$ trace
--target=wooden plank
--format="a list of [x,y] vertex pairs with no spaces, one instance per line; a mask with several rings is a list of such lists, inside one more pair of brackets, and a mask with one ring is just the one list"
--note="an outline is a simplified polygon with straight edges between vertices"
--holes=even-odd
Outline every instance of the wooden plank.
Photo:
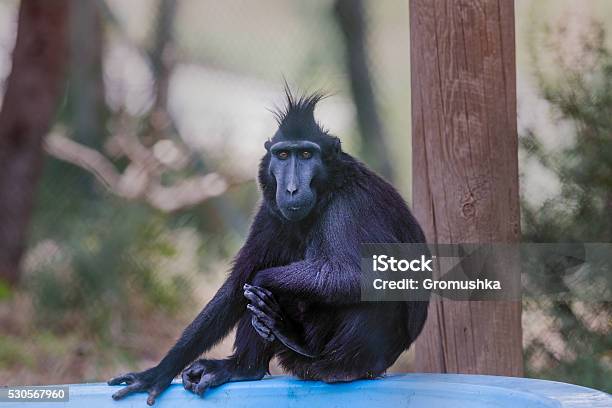
[[[421,223],[430,242],[453,243],[518,242],[520,233],[518,186],[518,152],[516,122],[516,80],[514,30],[514,4],[512,0],[410,0],[411,48],[413,174],[414,213]],[[432,302],[428,322],[416,345],[416,370],[430,372],[456,372],[520,376],[523,372],[521,317],[521,302],[460,302],[443,300]]]

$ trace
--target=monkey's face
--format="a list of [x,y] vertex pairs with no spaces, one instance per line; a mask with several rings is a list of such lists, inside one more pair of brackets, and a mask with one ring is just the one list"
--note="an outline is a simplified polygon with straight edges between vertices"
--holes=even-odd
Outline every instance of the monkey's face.
[[290,221],[298,221],[306,217],[316,205],[317,193],[312,181],[324,171],[320,145],[313,142],[302,140],[295,141],[281,141],[269,146],[270,157],[269,174],[276,180],[276,203],[283,217]]

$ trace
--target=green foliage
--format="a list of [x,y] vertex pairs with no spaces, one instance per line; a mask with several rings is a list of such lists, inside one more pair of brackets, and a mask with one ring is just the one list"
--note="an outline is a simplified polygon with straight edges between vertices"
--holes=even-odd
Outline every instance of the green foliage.
[[90,220],[86,231],[78,228],[68,240],[61,243],[59,254],[54,261],[47,262],[32,274],[29,281],[37,307],[37,315],[43,325],[56,330],[75,323],[82,324],[100,334],[104,334],[112,319],[123,321],[132,314],[133,308],[142,302],[170,312],[176,311],[183,297],[188,298],[188,285],[183,277],[164,279],[157,273],[155,262],[163,258],[173,258],[175,250],[170,242],[164,238],[162,222],[146,210],[101,205],[98,219]]
[[[31,242],[32,269],[25,278],[35,304],[38,324],[55,332],[80,328],[101,338],[108,335],[110,325],[129,326],[131,319],[146,310],[154,308],[160,312],[175,313],[183,300],[189,299],[190,291],[186,279],[159,270],[159,264],[165,259],[171,259],[178,254],[170,237],[165,216],[140,205],[122,202],[95,189],[82,171],[56,161],[47,163],[39,195],[39,202],[44,204],[36,213]],[[35,248],[44,247],[48,248],[40,251]]]
[[[246,208],[251,211],[254,191],[235,191],[238,203],[244,204],[245,208],[233,208],[219,198],[197,207],[174,214],[164,214],[143,204],[127,202],[106,193],[88,173],[72,165],[51,159],[46,162],[37,198],[38,206],[34,214],[24,277],[25,288],[34,305],[32,329],[34,333],[47,332],[56,344],[75,338],[76,344],[95,344],[97,358],[123,363],[139,361],[143,353],[142,344],[165,342],[159,331],[152,333],[150,339],[140,339],[144,327],[156,322],[180,319],[185,306],[192,313],[193,280],[205,279],[198,272],[218,274],[226,259],[232,256],[243,239]],[[33,348],[46,355],[41,343],[37,341],[36,347],[26,343],[21,349]],[[232,230],[225,213],[232,215]],[[18,357],[25,353],[15,351],[8,354]]]
[[[528,157],[536,158],[543,167],[556,175],[560,183],[560,189],[557,195],[540,206],[535,206],[526,201],[522,203],[523,237],[526,242],[612,242],[612,56],[603,44],[603,28],[594,23],[583,37],[579,63],[573,65],[562,53],[568,51],[561,47],[556,47],[562,40],[550,37],[555,34],[549,31],[548,47],[544,47],[552,56],[556,70],[554,74],[536,68],[535,75],[542,95],[559,116],[560,121],[570,124],[574,138],[570,145],[556,150],[547,150],[538,135],[528,131],[521,139],[521,147]],[[612,302],[548,301],[524,302],[525,313],[535,312],[544,316],[550,321],[544,337],[531,341],[525,348],[527,375],[575,383],[612,392],[612,337],[609,332],[612,319]],[[535,66],[541,50],[532,45]],[[531,288],[544,294],[546,282],[540,282],[541,288]]]
[[0,367],[26,366],[30,367],[34,364],[34,360],[26,348],[23,347],[23,341],[18,338],[6,336],[0,336]]
[[0,301],[5,300],[9,298],[11,294],[11,290],[10,286],[6,282],[1,279],[0,280]]

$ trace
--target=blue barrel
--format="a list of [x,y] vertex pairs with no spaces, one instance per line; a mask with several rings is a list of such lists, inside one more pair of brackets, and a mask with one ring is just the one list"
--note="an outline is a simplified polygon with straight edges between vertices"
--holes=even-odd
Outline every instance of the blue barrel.
[[[488,407],[505,408],[612,408],[612,395],[580,386],[550,381],[494,376],[439,374],[407,374],[403,375],[390,375],[380,379],[359,381],[331,385],[319,382],[302,381],[287,377],[267,377],[260,381],[234,382],[207,391],[203,398],[183,390],[181,383],[176,382],[158,398],[155,407],[181,407],[274,408],[278,407],[301,408],[336,407],[363,408],[392,407],[461,408],[481,408]],[[133,394],[120,401],[113,401],[110,396],[121,387],[98,383],[70,385],[69,390],[69,402],[59,402],[28,404],[40,408],[46,407],[53,408],[67,407],[84,408],[121,407],[146,407],[146,394]],[[1,408],[24,407],[23,403],[10,403],[0,403]]]

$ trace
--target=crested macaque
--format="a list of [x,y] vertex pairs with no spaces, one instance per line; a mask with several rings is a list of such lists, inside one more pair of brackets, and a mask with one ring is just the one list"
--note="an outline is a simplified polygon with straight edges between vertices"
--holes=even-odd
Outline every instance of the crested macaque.
[[[263,198],[245,243],[237,255],[229,276],[213,298],[185,330],[180,338],[158,365],[145,371],[121,375],[109,381],[110,385],[127,384],[113,395],[116,400],[134,392],[147,392],[149,406],[181,371],[184,388],[201,396],[209,388],[233,381],[261,379],[267,372],[271,358],[275,356],[286,371],[302,379],[338,382],[374,378],[383,374],[414,341],[422,330],[427,315],[428,301],[385,302],[360,302],[360,243],[425,243],[424,234],[399,193],[388,183],[356,159],[342,150],[340,140],[323,129],[315,120],[314,110],[322,95],[296,97],[287,89],[287,106],[277,113],[278,129],[271,139],[265,143],[265,154],[260,164],[258,178]],[[237,329],[233,355],[222,360],[196,359],[225,337],[236,325]]]

